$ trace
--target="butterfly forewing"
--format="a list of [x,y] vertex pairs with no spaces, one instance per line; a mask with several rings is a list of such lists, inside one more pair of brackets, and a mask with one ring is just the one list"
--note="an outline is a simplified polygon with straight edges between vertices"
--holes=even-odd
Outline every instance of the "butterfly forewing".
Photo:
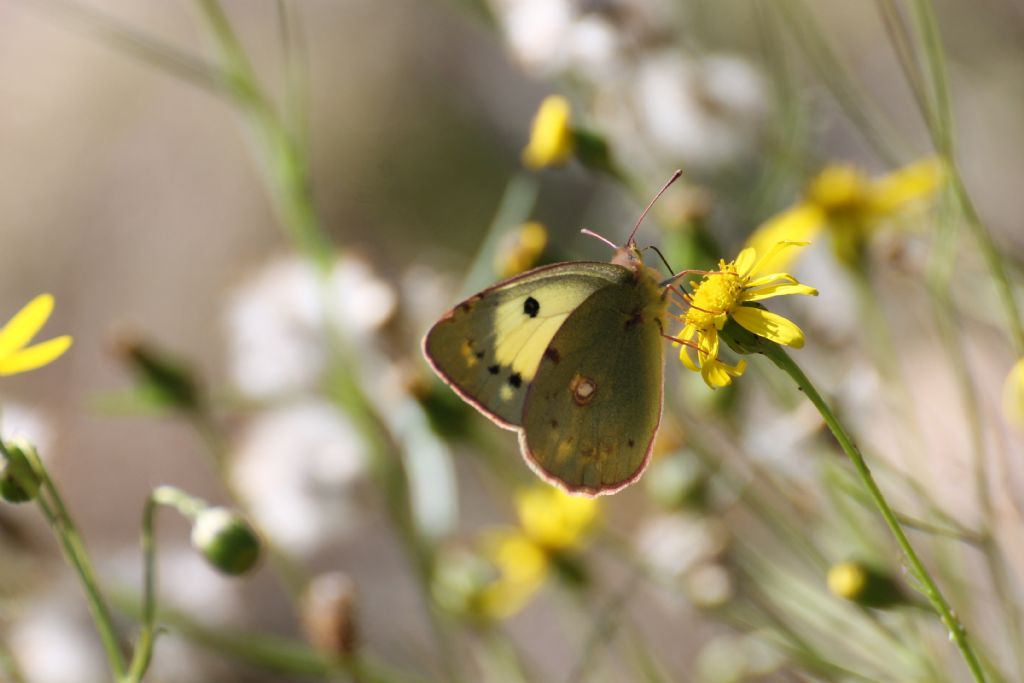
[[650,289],[632,286],[614,286],[600,290],[583,302],[568,318],[548,346],[526,398],[520,441],[527,460],[545,478],[573,492],[590,494],[611,493],[636,480],[647,465],[660,419],[663,389],[663,367],[660,320],[651,313]]
[[630,281],[634,274],[622,266],[604,263],[577,262],[557,264],[536,269],[496,285],[459,304],[433,326],[424,339],[424,354],[437,372],[465,399],[503,427],[513,428],[522,424],[525,397],[549,344],[563,326],[569,316],[594,294],[612,285]]

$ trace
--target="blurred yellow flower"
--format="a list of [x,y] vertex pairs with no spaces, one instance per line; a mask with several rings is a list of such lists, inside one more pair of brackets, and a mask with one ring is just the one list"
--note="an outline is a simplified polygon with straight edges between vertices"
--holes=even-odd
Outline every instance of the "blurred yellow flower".
[[854,600],[863,593],[868,582],[868,575],[861,566],[853,562],[844,562],[830,567],[827,576],[827,585],[831,593],[839,597],[850,600]]
[[598,518],[599,506],[597,499],[571,496],[553,486],[539,486],[519,491],[516,495],[516,504],[519,526],[514,529],[493,530],[484,536],[483,552],[498,572],[496,578],[483,589],[479,604],[482,614],[492,618],[505,618],[519,611],[541,587],[560,556],[581,547]]
[[513,276],[529,269],[535,265],[542,255],[548,244],[548,231],[542,223],[532,221],[523,224],[517,229],[507,234],[506,239],[496,252],[494,266],[499,277],[505,278]]
[[1003,389],[1003,410],[1010,423],[1024,429],[1024,357],[1016,362],[1010,371],[1005,381]]
[[[801,284],[791,275],[779,272],[757,276],[766,270],[765,264],[777,261],[779,253],[792,246],[802,246],[807,243],[784,241],[775,244],[758,259],[756,250],[748,247],[740,252],[734,262],[720,261],[718,271],[707,273],[700,282],[690,282],[694,293],[683,295],[688,305],[685,315],[678,317],[685,325],[680,334],[680,359],[685,367],[701,374],[705,382],[712,388],[725,386],[745,371],[745,361],[741,360],[735,367],[718,360],[719,332],[730,317],[747,330],[771,341],[796,348],[803,347],[804,337],[799,327],[784,317],[759,308],[743,305],[777,296],[799,294],[817,296],[817,290]],[[691,355],[695,345],[697,352],[696,362]]]
[[[911,164],[881,178],[872,179],[858,169],[848,165],[831,165],[822,170],[809,184],[802,202],[770,219],[755,231],[747,242],[749,246],[761,252],[782,241],[811,242],[824,228],[829,231],[836,256],[841,262],[852,265],[858,262],[867,241],[885,220],[903,213],[915,204],[931,198],[945,179],[944,165],[938,158],[928,158]],[[774,259],[764,265],[765,269],[776,270],[787,268],[797,254],[790,251],[778,253]]]
[[522,158],[525,167],[535,170],[566,163],[572,156],[574,149],[574,138],[571,126],[571,106],[565,96],[551,95],[543,100],[533,120],[529,142],[523,151]]
[[33,370],[51,363],[63,354],[71,345],[72,339],[68,334],[31,346],[27,346],[43,326],[51,314],[54,306],[54,298],[48,294],[41,294],[26,305],[0,329],[0,375],[5,376]]

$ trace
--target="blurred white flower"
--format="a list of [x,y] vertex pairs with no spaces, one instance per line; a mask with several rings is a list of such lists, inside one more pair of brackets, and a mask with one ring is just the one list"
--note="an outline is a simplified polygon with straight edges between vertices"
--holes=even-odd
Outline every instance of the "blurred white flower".
[[715,167],[735,161],[752,148],[761,123],[767,111],[765,89],[761,76],[751,64],[737,57],[729,56],[690,57],[675,49],[666,49],[646,56],[638,65],[633,83],[634,97],[641,130],[659,152],[686,166]]
[[52,425],[48,417],[41,412],[16,402],[2,401],[0,405],[0,437],[7,441],[22,437],[34,445],[41,458],[45,460],[52,457],[53,431]]
[[735,683],[748,680],[759,680],[777,670],[785,661],[781,652],[769,640],[772,635],[755,633],[740,635],[722,635],[705,644],[698,655],[695,666],[698,682],[703,683]]
[[721,606],[728,602],[733,596],[733,581],[727,569],[722,565],[716,562],[704,562],[693,567],[686,577],[686,593],[692,603],[699,607],[709,609]]
[[227,314],[230,372],[233,382],[242,393],[254,398],[267,398],[301,392],[315,387],[326,365],[331,332],[355,344],[363,341],[390,319],[396,308],[396,293],[387,282],[379,278],[368,264],[358,257],[347,255],[338,259],[325,283],[310,263],[295,255],[274,260],[236,290],[231,298]]
[[317,399],[309,399],[272,409],[259,415],[248,425],[235,450],[231,476],[257,524],[287,551],[301,555],[312,554],[329,541],[347,533],[359,513],[354,494],[365,473],[365,443],[347,417],[331,404]]
[[21,611],[7,628],[8,644],[21,672],[29,683],[97,683],[110,681],[110,674],[105,656],[81,595],[70,584],[57,586],[18,606]]
[[[161,607],[186,613],[211,626],[229,627],[241,625],[245,619],[244,599],[239,582],[216,571],[191,547],[183,544],[160,546],[169,542],[165,541],[158,545],[156,562],[158,582],[158,603]],[[163,632],[157,638],[147,679],[167,683],[186,683],[197,680],[220,680],[230,675],[230,665],[225,659],[200,648],[174,632]],[[132,547],[115,554],[104,569],[108,583],[130,587],[141,595],[143,574],[142,558],[137,548]]]
[[495,0],[494,5],[502,25],[505,37],[514,56],[527,70],[537,75],[549,75],[565,68],[567,61],[567,37],[571,29],[575,13],[570,0]]
[[[165,607],[201,617],[205,623],[227,626],[240,623],[244,617],[244,602],[238,580],[226,576],[213,569],[201,555],[184,543],[174,544],[168,539],[159,543],[156,559],[159,603]],[[112,581],[133,589],[141,594],[143,577],[142,559],[138,549],[132,547],[115,554],[106,565],[104,572]],[[173,512],[165,509],[163,515],[174,516]]]
[[640,556],[654,569],[671,578],[681,577],[702,562],[712,559],[722,552],[728,544],[728,532],[724,524],[716,518],[684,513],[657,515],[647,519],[637,534],[637,549]]

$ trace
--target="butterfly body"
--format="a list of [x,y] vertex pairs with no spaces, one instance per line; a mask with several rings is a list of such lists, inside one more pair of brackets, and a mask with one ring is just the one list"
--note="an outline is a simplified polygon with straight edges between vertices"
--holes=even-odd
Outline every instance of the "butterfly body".
[[612,493],[637,480],[648,463],[661,414],[663,390],[662,334],[667,308],[666,290],[659,285],[658,273],[645,266],[632,242],[619,249],[611,263],[571,262],[540,267],[494,285],[457,305],[434,325],[423,340],[424,354],[437,373],[462,397],[498,425],[517,431],[526,462],[543,478],[571,492],[592,495]]

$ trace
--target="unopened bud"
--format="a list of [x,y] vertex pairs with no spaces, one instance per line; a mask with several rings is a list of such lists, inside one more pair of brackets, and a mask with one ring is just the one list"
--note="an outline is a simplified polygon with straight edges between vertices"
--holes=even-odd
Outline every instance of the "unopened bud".
[[350,655],[355,651],[357,640],[356,615],[356,591],[354,583],[349,576],[341,572],[332,572],[315,577],[310,583],[303,600],[302,619],[305,632],[310,643],[316,648],[324,653],[336,655]]
[[200,403],[200,393],[196,379],[186,364],[130,333],[120,333],[115,342],[116,350],[121,357],[132,369],[149,398],[162,406],[191,412],[198,410]]
[[26,452],[34,452],[34,447],[27,441],[19,439],[5,444],[6,457],[0,458],[0,498],[7,502],[16,504],[26,502],[34,499],[38,493],[40,483],[37,475],[30,465],[26,456]]
[[261,552],[261,542],[255,531],[242,516],[230,509],[221,507],[209,507],[198,513],[193,524],[191,536],[192,545],[216,568],[224,573],[232,575],[240,575],[247,572],[256,564]]
[[886,608],[901,604],[909,604],[909,600],[900,586],[892,577],[885,572],[856,561],[846,561],[833,566],[828,572],[827,583],[830,592],[837,596],[865,606],[876,608]]

